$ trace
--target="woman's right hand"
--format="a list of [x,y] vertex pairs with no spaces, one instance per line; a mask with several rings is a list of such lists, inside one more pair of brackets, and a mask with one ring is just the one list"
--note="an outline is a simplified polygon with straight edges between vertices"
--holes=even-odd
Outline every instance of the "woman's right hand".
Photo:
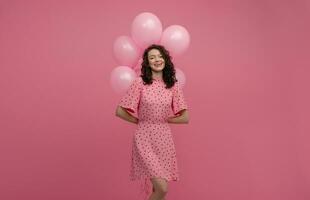
[[139,119],[130,114],[126,109],[120,106],[118,106],[116,110],[116,116],[120,117],[120,118],[125,120],[126,121],[133,123],[138,124],[139,120]]

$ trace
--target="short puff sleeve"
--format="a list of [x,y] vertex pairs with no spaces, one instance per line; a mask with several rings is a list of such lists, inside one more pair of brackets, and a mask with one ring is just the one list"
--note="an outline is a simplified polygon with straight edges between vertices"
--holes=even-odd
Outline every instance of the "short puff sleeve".
[[141,91],[142,81],[140,77],[138,77],[132,82],[125,94],[121,99],[118,105],[124,108],[130,112],[133,113],[137,113],[141,95]]
[[176,115],[180,113],[180,111],[187,109],[188,109],[187,103],[186,103],[182,89],[180,86],[180,85],[177,81],[173,87],[172,93],[172,109],[174,114]]

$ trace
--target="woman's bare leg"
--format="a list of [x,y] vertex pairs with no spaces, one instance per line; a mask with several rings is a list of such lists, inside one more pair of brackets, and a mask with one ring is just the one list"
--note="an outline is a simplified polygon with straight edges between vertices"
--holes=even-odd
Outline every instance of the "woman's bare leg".
[[164,198],[166,195],[168,191],[168,184],[166,180],[161,178],[151,178],[151,181],[153,185],[153,191],[150,197],[149,196],[149,200],[164,200]]

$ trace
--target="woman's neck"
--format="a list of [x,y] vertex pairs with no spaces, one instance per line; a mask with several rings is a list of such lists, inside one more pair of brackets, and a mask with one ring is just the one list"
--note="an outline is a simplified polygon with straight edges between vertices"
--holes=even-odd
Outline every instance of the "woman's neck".
[[156,72],[152,71],[152,78],[155,79],[163,79],[163,75],[162,71],[158,72]]

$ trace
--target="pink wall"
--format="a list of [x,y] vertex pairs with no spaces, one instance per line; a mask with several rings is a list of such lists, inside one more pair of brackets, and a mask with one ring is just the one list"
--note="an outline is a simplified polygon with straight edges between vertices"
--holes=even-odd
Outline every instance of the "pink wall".
[[117,36],[130,34],[130,24],[136,15],[145,11],[154,12],[161,20],[164,27],[174,24],[184,25],[191,34],[191,45],[186,55],[176,60],[176,64],[186,73],[187,81],[184,92],[190,108],[191,122],[187,125],[172,125],[174,133],[180,171],[180,181],[171,183],[167,199],[178,200],[199,199],[228,200],[310,200],[310,177],[309,72],[310,60],[309,55],[310,35],[309,22],[310,4],[306,1],[253,0],[249,1],[134,1],[130,4],[120,0],[103,1],[95,0],[32,1],[1,0],[0,5],[0,197],[4,200],[67,200],[138,199],[137,186],[128,181],[131,142],[134,126],[114,117],[115,107],[120,97],[113,92],[109,84],[110,73],[116,64],[112,54],[112,45]]

